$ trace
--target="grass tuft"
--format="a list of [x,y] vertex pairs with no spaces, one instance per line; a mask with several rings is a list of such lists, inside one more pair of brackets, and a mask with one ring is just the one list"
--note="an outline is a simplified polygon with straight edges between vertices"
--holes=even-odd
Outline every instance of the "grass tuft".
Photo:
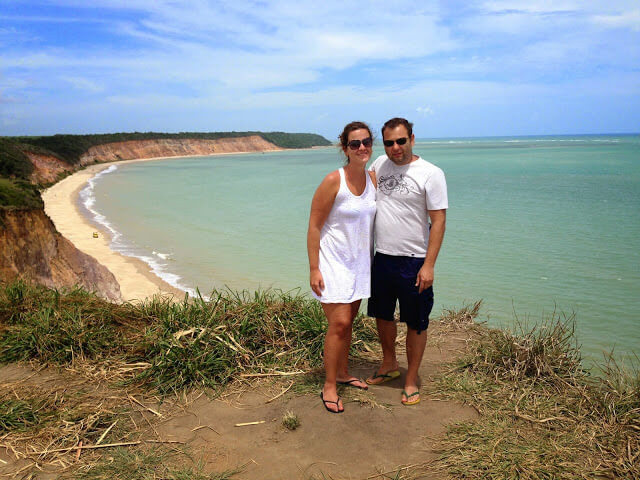
[[28,430],[29,428],[42,422],[43,415],[41,411],[44,402],[40,401],[31,401],[19,399],[0,399],[0,434],[8,432],[22,432]]
[[467,354],[435,381],[434,394],[471,403],[481,415],[479,419],[450,427],[441,448],[438,468],[457,479],[511,479],[640,478],[640,397],[638,369],[624,370],[611,360],[602,376],[591,376],[581,367],[579,351],[574,336],[574,317],[554,314],[540,324],[526,328],[517,322],[513,332],[483,328],[474,330],[475,340],[469,345]]
[[441,323],[447,326],[458,326],[473,325],[479,313],[483,301],[480,300],[470,305],[465,305],[459,309],[444,309],[441,315],[438,319]]
[[[44,364],[67,366],[78,362],[88,364],[104,363],[105,357],[137,368],[129,369],[129,382],[151,388],[163,394],[194,388],[207,387],[217,390],[244,374],[260,374],[280,371],[301,372],[321,366],[326,322],[321,306],[318,302],[296,293],[267,290],[255,292],[214,291],[207,302],[201,297],[178,302],[169,297],[157,296],[138,304],[113,304],[81,289],[52,290],[18,281],[0,288],[0,362],[35,360]],[[354,324],[352,354],[356,356],[370,351],[377,340],[373,323],[360,316]]]
[[73,363],[75,360],[96,359],[109,355],[123,354],[132,348],[136,337],[140,338],[139,323],[149,321],[138,316],[138,325],[133,321],[135,308],[128,304],[116,305],[103,300],[93,294],[79,288],[55,290],[29,284],[22,279],[0,288],[0,362],[4,363],[29,360],[37,360],[44,364],[65,365]]
[[[154,448],[116,448],[100,462],[83,471],[78,472],[74,478],[86,480],[154,480],[158,479],[175,480],[229,480],[238,470],[231,470],[220,473],[205,473],[203,465],[186,460],[187,454],[178,450],[169,450],[159,447]],[[181,463],[187,463],[181,466],[169,466]]]
[[513,330],[482,329],[481,338],[474,346],[470,359],[462,359],[463,364],[466,360],[468,367],[505,380],[514,380],[526,378],[544,379],[571,378],[581,373],[581,359],[579,347],[575,340],[575,316],[559,316],[554,313],[539,324],[529,327],[517,321]]
[[297,414],[291,411],[287,411],[284,415],[281,422],[284,427],[292,431],[296,429],[300,426],[300,420]]
[[[209,302],[199,299],[189,302],[159,305],[155,298],[139,307],[147,315],[162,313],[159,321],[148,329],[145,342],[144,356],[152,365],[137,376],[136,381],[151,385],[162,392],[176,391],[197,386],[218,389],[243,374],[306,371],[321,365],[326,323],[320,304],[298,294],[268,290],[252,293],[246,291],[236,292],[228,291],[213,291]],[[354,327],[354,349],[364,351],[375,339],[374,331],[359,320]]]

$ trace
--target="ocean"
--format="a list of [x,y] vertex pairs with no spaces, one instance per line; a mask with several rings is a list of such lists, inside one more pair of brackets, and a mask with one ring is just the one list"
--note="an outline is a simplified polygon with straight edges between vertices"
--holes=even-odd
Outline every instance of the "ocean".
[[[553,314],[576,317],[576,334],[587,362],[601,362],[606,351],[620,358],[640,354],[640,294],[640,135],[594,135],[491,138],[419,139],[413,151],[445,170],[449,193],[446,236],[436,267],[434,314],[482,299],[481,320],[493,326],[510,326],[515,321],[529,325]],[[305,150],[174,159],[111,166],[93,179],[81,193],[81,202],[90,218],[112,234],[112,249],[147,261],[155,273],[173,285],[194,294],[197,288],[205,297],[214,288],[248,289],[271,288],[309,292],[306,234],[310,202],[315,189],[326,174],[342,165],[342,159],[336,147]],[[373,159],[384,152],[381,145],[374,145]]]

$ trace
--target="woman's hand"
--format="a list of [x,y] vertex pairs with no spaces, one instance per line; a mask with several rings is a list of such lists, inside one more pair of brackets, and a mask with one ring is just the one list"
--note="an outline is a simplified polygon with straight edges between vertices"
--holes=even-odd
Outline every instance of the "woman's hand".
[[318,296],[322,296],[322,291],[325,287],[323,278],[321,273],[319,269],[311,270],[310,277],[310,285],[313,292]]

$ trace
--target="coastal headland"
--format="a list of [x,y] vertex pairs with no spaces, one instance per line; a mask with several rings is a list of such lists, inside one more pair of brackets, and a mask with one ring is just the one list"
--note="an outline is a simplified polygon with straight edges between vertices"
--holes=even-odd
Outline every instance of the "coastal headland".
[[[121,295],[124,301],[142,300],[156,294],[172,294],[179,298],[185,293],[170,285],[154,274],[146,263],[136,258],[125,256],[110,249],[110,240],[109,233],[99,226],[92,223],[81,210],[79,203],[79,193],[93,176],[109,167],[114,161],[118,164],[137,163],[178,157],[221,155],[280,150],[280,148],[255,135],[249,137],[214,140],[196,140],[192,141],[178,140],[131,141],[93,147],[81,158],[81,163],[91,164],[85,168],[76,172],[50,187],[42,194],[46,213],[52,220],[59,232],[68,239],[81,251],[90,255],[112,272],[120,286]],[[44,176],[45,168],[39,167],[38,176]],[[99,159],[107,159],[107,163],[94,164]],[[98,232],[98,238],[94,238],[94,232]]]
[[[16,277],[23,277],[50,287],[79,285],[112,300],[140,300],[156,293],[185,294],[154,275],[145,263],[137,259],[126,257],[110,250],[108,234],[92,224],[78,208],[78,194],[88,180],[113,162],[146,161],[176,157],[201,156],[270,151],[292,148],[305,148],[330,145],[329,141],[316,134],[292,134],[280,132],[229,132],[169,134],[136,133],[92,135],[57,135],[49,137],[0,137],[0,236],[3,245],[0,249],[0,281],[8,281]],[[39,191],[44,187],[48,187],[41,196]]]

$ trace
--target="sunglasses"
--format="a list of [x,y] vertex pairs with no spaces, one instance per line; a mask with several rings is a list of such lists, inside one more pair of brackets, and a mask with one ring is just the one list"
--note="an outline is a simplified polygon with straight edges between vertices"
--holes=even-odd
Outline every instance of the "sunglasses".
[[347,143],[348,147],[352,150],[358,150],[362,144],[365,148],[368,148],[372,146],[372,137],[368,137],[362,140],[353,140]]
[[401,145],[405,145],[407,143],[408,139],[407,137],[403,137],[395,140],[383,140],[383,143],[385,147],[391,147],[396,143],[401,146]]

